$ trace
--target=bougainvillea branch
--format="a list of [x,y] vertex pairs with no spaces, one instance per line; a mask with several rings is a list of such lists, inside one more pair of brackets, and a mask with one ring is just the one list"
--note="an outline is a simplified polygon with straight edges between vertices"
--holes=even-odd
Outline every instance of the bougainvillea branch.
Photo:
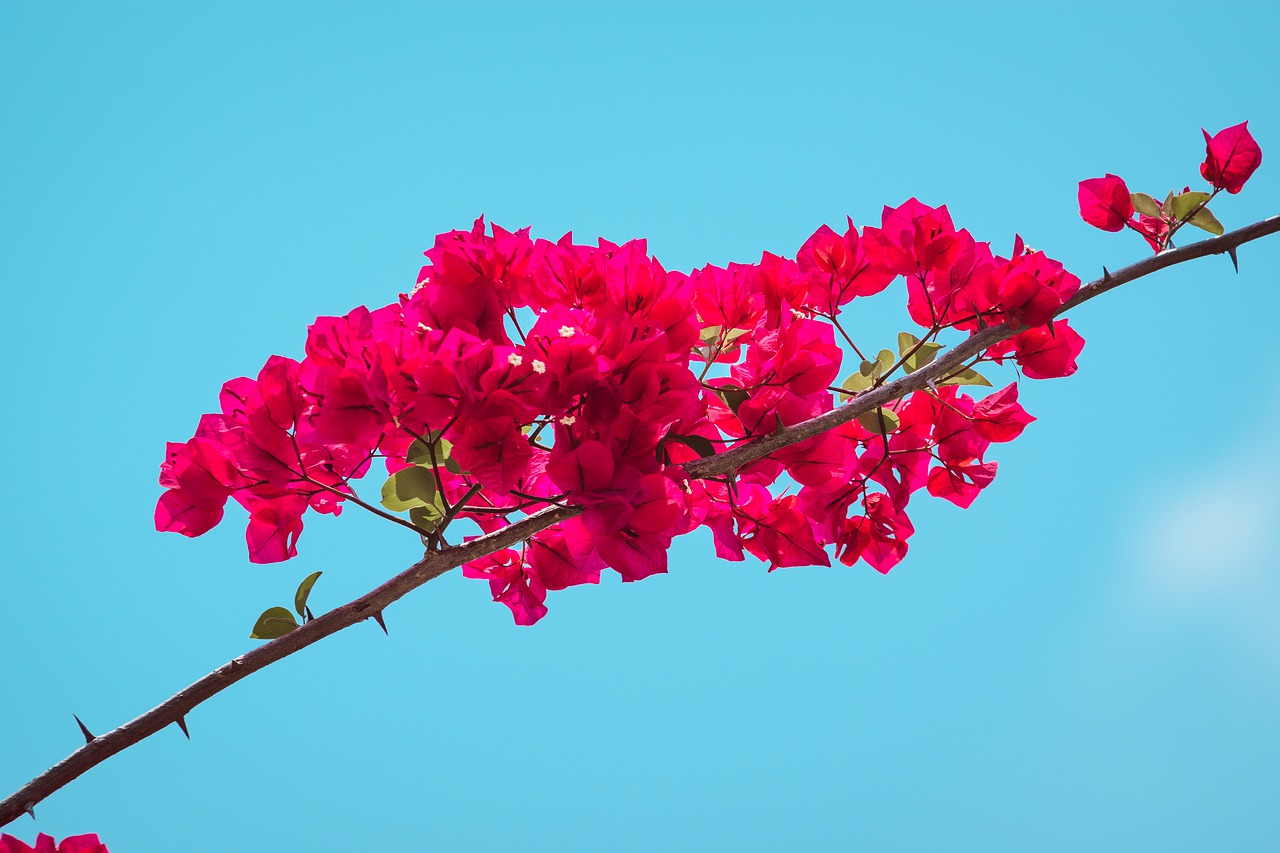
[[[411,591],[450,570],[485,560],[585,512],[586,504],[552,505],[458,545],[429,551],[411,567],[365,595],[324,614],[227,663],[177,693],[153,709],[115,729],[97,736],[0,803],[0,826],[32,812],[37,804],[100,762],[175,723],[186,731],[186,716],[197,706],[241,679],[339,631],[369,619],[382,620],[382,610]],[[981,328],[931,362],[901,378],[853,393],[849,402],[818,415],[741,442],[727,451],[684,462],[682,468],[689,481],[707,481],[733,474],[778,452],[874,413],[923,389],[933,389],[1003,342],[1027,333],[1029,327],[1015,318]],[[1280,216],[1274,216],[1224,235],[1162,253],[1103,276],[1085,286],[1037,320],[1046,321],[1109,290],[1176,264],[1215,254],[1235,254],[1239,245],[1280,231]],[[466,509],[481,510],[468,504],[479,490],[474,483],[444,510],[444,519],[451,520]],[[906,362],[923,350],[928,338],[906,348],[900,359]],[[1003,405],[1008,395],[1002,391],[987,398]],[[723,330],[716,337],[722,348],[728,337]],[[335,489],[347,489],[345,481],[329,483]]]

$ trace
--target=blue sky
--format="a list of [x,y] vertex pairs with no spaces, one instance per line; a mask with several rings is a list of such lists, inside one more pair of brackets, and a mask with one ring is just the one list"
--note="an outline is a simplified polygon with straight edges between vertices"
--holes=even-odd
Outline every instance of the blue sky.
[[[77,746],[73,711],[98,732],[116,726],[253,644],[245,637],[261,609],[286,602],[305,573],[325,571],[311,601],[326,609],[360,594],[415,560],[414,543],[376,518],[310,519],[297,561],[267,567],[247,564],[239,515],[198,541],[151,530],[163,442],[186,439],[226,378],[255,372],[270,353],[298,356],[313,317],[386,302],[411,285],[432,236],[483,214],[544,237],[643,237],[672,269],[793,252],[821,222],[868,221],[911,196],[949,205],[957,222],[1006,251],[1016,231],[1086,278],[1145,256],[1139,238],[1093,231],[1076,217],[1075,182],[1112,171],[1153,196],[1198,180],[1201,133],[1248,119],[1266,159],[1244,193],[1214,205],[1229,229],[1280,212],[1272,7],[1242,2],[1224,22],[1200,6],[878,4],[406,5],[255,4],[11,5],[0,7],[4,249],[7,500],[0,524],[5,592],[0,597],[0,787],[7,793]],[[447,575],[387,611],[390,636],[360,625],[241,683],[190,715],[191,743],[168,730],[88,773],[15,827],[22,836],[98,831],[116,853],[260,849],[627,850],[890,850],[1265,849],[1280,831],[1274,771],[1280,757],[1280,539],[1274,359],[1280,238],[1242,248],[1239,277],[1221,257],[1179,267],[1101,298],[1072,315],[1088,342],[1076,377],[1024,385],[1024,404],[1041,420],[1001,449],[998,480],[968,512],[920,497],[909,559],[884,578],[866,567],[777,571],[716,561],[704,535],[677,543],[670,576],[559,593],[541,625],[519,630],[479,582]],[[861,336],[891,344],[905,317],[900,295],[875,300],[852,320]]]

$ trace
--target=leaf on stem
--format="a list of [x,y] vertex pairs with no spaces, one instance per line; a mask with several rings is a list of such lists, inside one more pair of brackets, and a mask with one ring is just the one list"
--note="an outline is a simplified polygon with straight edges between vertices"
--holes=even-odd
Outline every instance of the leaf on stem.
[[900,420],[897,414],[891,410],[884,408],[877,409],[858,415],[857,419],[860,424],[868,430],[878,435],[886,435],[899,428]]
[[390,511],[397,512],[430,505],[436,496],[436,483],[433,474],[429,469],[415,465],[392,474],[383,485],[381,492],[381,504]]
[[295,609],[299,617],[306,618],[307,611],[306,606],[309,595],[315,583],[322,573],[321,571],[316,571],[303,579],[295,594]]
[[1223,226],[1210,211],[1207,207],[1203,207],[1187,220],[1187,223],[1216,236],[1222,235],[1225,230]]
[[264,611],[258,619],[249,638],[269,640],[278,638],[299,627],[293,613],[283,607],[272,607]]
[[993,387],[991,382],[985,377],[972,368],[968,368],[935,384],[939,387],[951,385],[960,386],[968,385]]
[[1209,201],[1211,197],[1208,193],[1196,191],[1188,191],[1172,198],[1172,214],[1176,219],[1181,220],[1188,216],[1191,212],[1201,205]]
[[1131,193],[1131,199],[1133,207],[1137,212],[1150,217],[1159,218],[1162,212],[1160,204],[1151,196],[1147,194],[1138,192],[1139,193]]

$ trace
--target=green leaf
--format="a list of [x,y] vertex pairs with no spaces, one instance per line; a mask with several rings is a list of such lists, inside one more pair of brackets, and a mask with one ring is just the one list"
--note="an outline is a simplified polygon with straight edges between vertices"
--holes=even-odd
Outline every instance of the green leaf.
[[880,435],[886,435],[897,429],[901,423],[897,414],[889,409],[878,408],[874,410],[858,415],[857,419],[862,426],[874,433]]
[[887,349],[882,349],[879,353],[874,363],[873,378],[878,380],[888,372],[896,362],[897,358],[891,350]]
[[295,594],[295,609],[299,617],[304,617],[306,605],[309,595],[315,583],[322,573],[321,571],[316,571],[303,579]]
[[412,523],[421,529],[431,532],[436,529],[445,516],[445,510],[437,495],[436,502],[426,506],[415,507],[409,510],[409,516]]
[[414,465],[429,467],[433,466],[433,453],[435,465],[445,465],[450,457],[452,446],[451,442],[437,438],[430,443],[416,439],[412,442],[406,454],[406,461]]
[[714,346],[723,330],[723,326],[719,325],[712,325],[703,328],[699,334],[700,339],[705,346],[709,347]]
[[381,492],[381,502],[384,507],[393,512],[399,512],[430,504],[436,495],[436,486],[433,474],[429,469],[417,465],[397,472],[389,477],[383,485]]
[[1138,212],[1145,215],[1158,218],[1161,214],[1161,207],[1152,196],[1144,193],[1131,193],[1131,199],[1134,209]]
[[264,611],[258,619],[249,638],[268,640],[280,637],[299,627],[293,613],[283,607],[271,607]]
[[864,373],[864,369],[869,371],[873,363],[864,361],[859,371],[852,374],[842,383],[841,388],[846,389],[839,394],[841,402],[845,402],[856,394],[867,390],[872,386],[873,380],[868,373]]
[[1188,224],[1192,225],[1214,235],[1222,235],[1225,230],[1223,226],[1210,211],[1207,207],[1200,209],[1194,216],[1187,220]]
[[702,458],[706,458],[715,455],[715,448],[711,441],[705,437],[696,435],[689,435],[669,434],[665,437],[669,441],[674,441],[683,444],[693,450]]
[[1172,215],[1172,210],[1175,194],[1171,189],[1166,198],[1161,204],[1162,215]]
[[904,368],[908,374],[913,373],[931,363],[945,346],[935,342],[928,342],[920,345],[919,349],[904,361]]
[[411,464],[416,465],[431,465],[430,444],[416,438],[410,445],[406,454],[406,461]]
[[916,345],[920,343],[920,339],[913,334],[908,332],[900,332],[897,337],[898,345],[898,354],[900,358],[904,358]]
[[725,403],[736,416],[739,408],[749,397],[749,393],[741,387],[730,385],[716,387],[715,392]]
[[952,385],[961,386],[968,385],[992,387],[992,383],[974,369],[969,368],[955,375],[936,383],[938,387]]
[[1172,215],[1177,219],[1181,220],[1190,214],[1192,210],[1209,200],[1211,196],[1207,193],[1195,191],[1189,191],[1172,198]]

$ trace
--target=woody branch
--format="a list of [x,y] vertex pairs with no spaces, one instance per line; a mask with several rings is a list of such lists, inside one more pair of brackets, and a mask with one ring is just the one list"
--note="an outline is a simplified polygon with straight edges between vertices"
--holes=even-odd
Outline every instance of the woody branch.
[[[384,609],[413,590],[452,569],[528,539],[532,535],[580,513],[581,507],[551,506],[499,530],[454,547],[427,553],[421,560],[372,591],[222,665],[133,720],[97,737],[84,730],[87,743],[0,802],[0,826],[10,823],[91,768],[173,723],[186,728],[185,718],[193,709],[238,681],[341,630],[371,618],[380,619]],[[1007,322],[981,330],[918,371],[857,396],[833,410],[716,455],[688,463],[684,468],[690,478],[702,479],[729,474],[780,449],[818,435],[945,378],[974,357],[1025,328]],[[1176,264],[1216,254],[1230,254],[1234,262],[1238,246],[1280,231],[1280,214],[1214,238],[1158,254],[1088,283],[1060,309],[1059,315],[1110,290]]]

